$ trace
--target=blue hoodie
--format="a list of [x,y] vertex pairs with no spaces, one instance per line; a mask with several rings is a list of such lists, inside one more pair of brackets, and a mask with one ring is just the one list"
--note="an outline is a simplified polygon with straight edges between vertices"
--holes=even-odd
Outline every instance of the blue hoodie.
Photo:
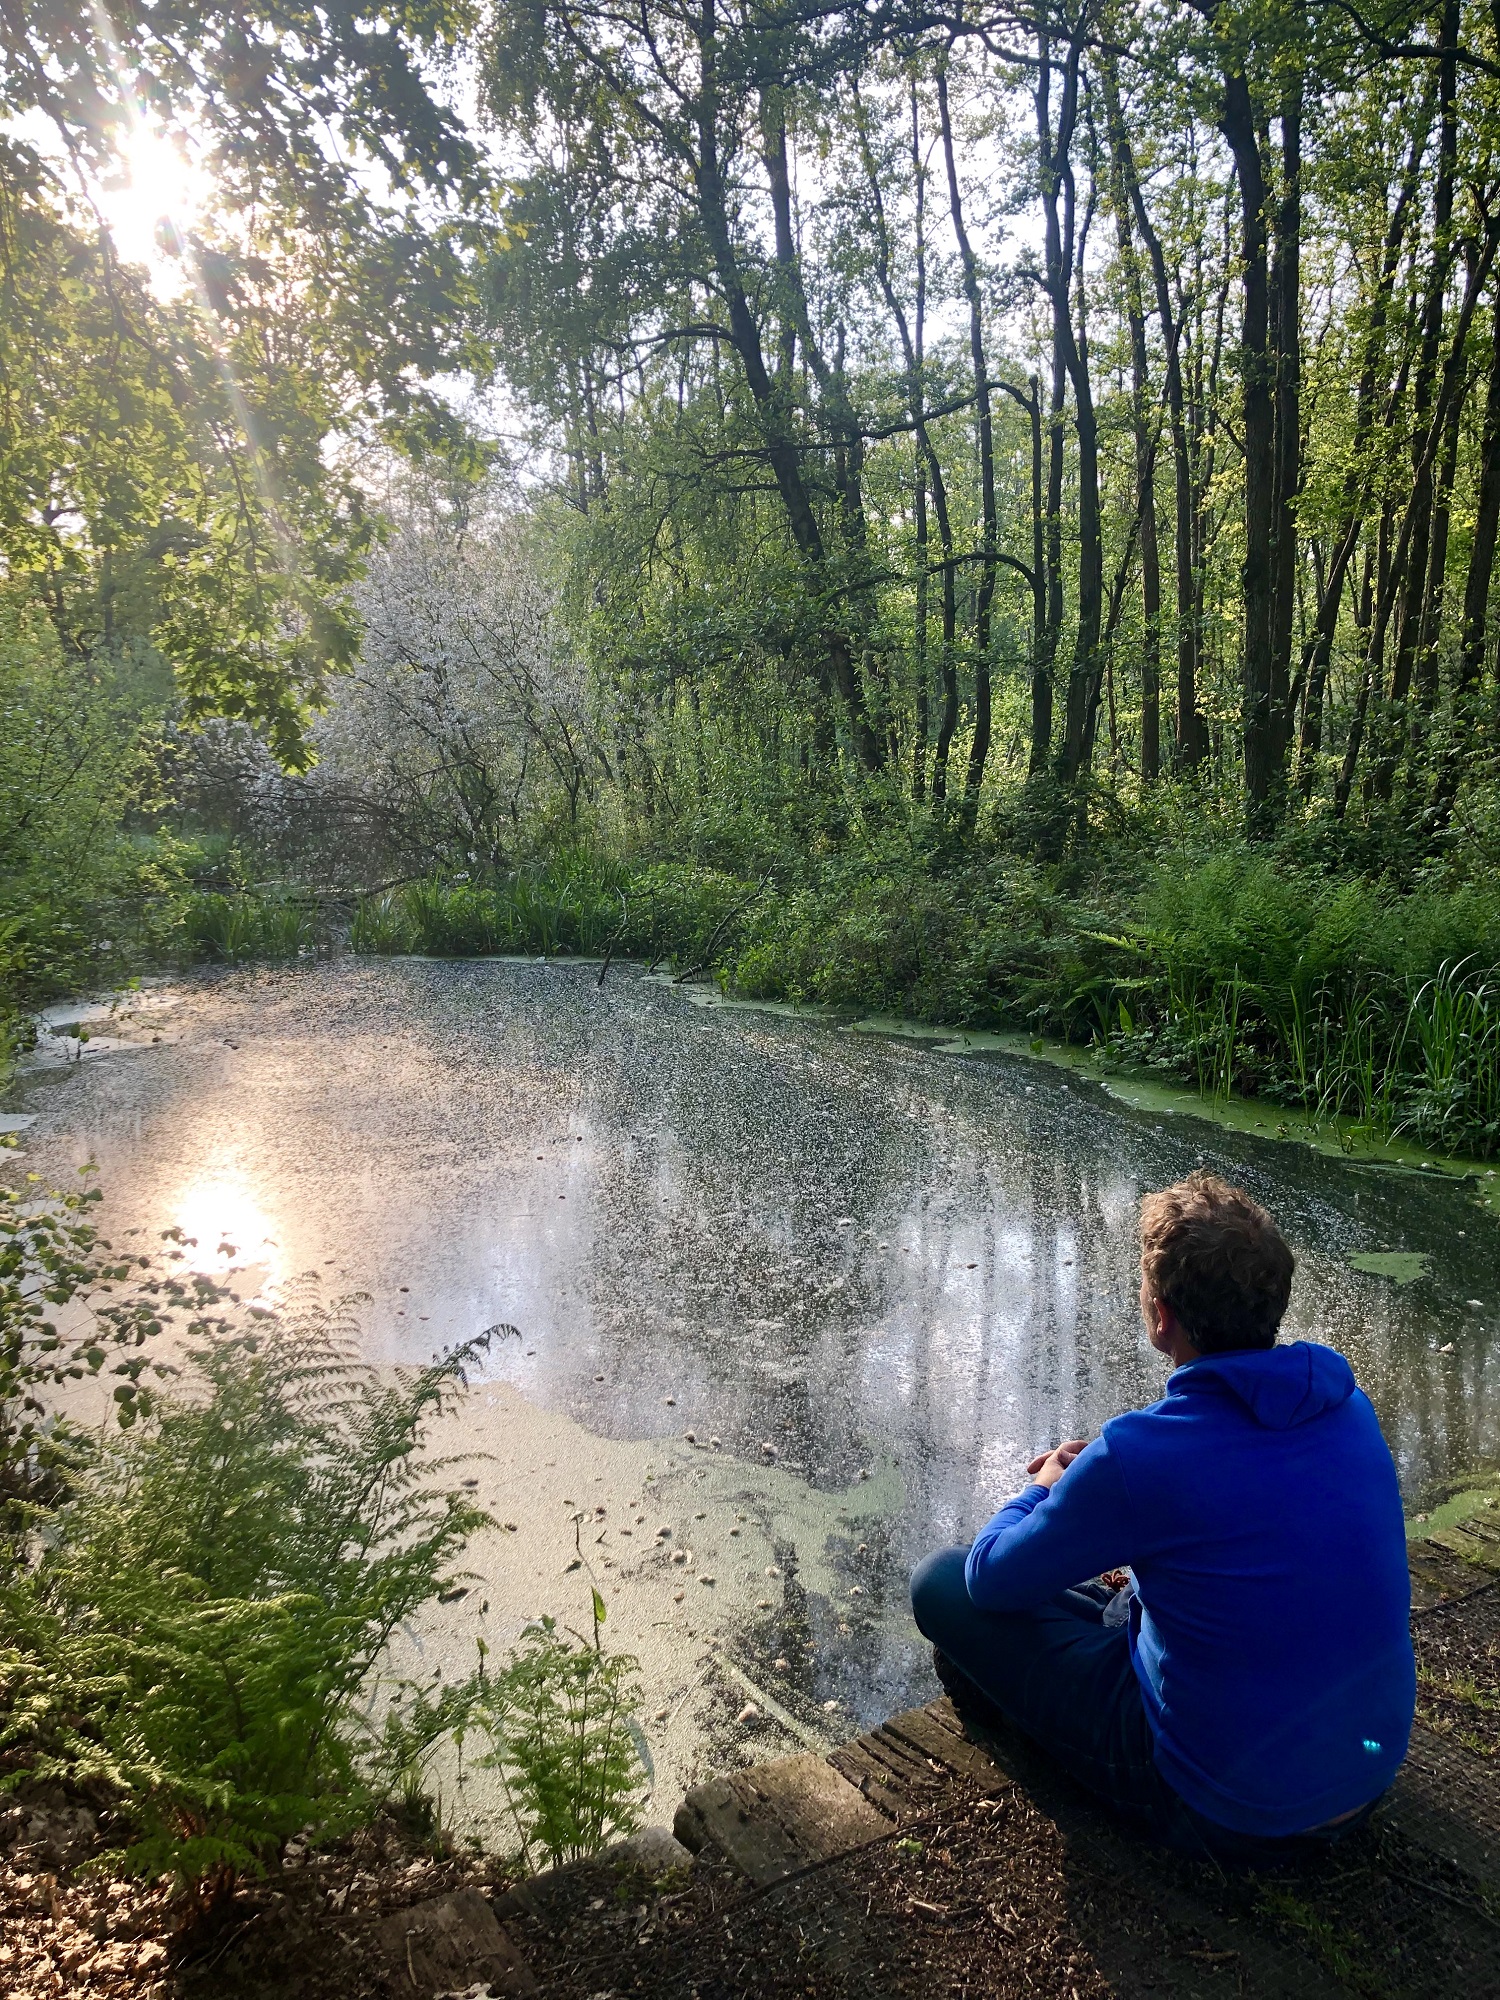
[[1128,1635],[1160,1773],[1185,1802],[1215,1822],[1243,1833],[1277,1836],[1312,1828],[1364,1805],[1390,1785],[1406,1750],[1416,1700],[1404,1524],[1394,1465],[1373,1411],[1342,1356],[1323,1345],[1300,1343],[1203,1357],[1173,1372],[1161,1402],[1111,1419],[1051,1491],[1034,1484],[1000,1510],[973,1543],[965,1572],[970,1598],[981,1609],[1007,1613],[1036,1607],[1076,1582],[1127,1564],[1137,1579]]

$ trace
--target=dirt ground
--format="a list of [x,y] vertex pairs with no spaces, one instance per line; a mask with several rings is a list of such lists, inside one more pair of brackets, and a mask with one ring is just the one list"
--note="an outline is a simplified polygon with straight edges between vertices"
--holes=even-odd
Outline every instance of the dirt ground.
[[1040,1773],[996,1799],[956,1788],[932,1818],[764,1891],[709,1858],[662,1874],[597,1867],[565,1879],[531,1911],[516,1908],[503,1870],[483,1861],[436,1860],[408,1853],[393,1828],[242,1891],[228,1919],[190,1936],[161,1893],[79,1876],[77,1868],[94,1839],[78,1805],[12,1809],[36,1837],[13,1842],[0,1873],[0,1989],[12,2000],[79,1994],[107,2000],[194,2000],[209,1993],[241,2000],[377,2000],[424,1990],[379,1933],[382,1917],[457,1888],[476,1887],[498,1900],[505,1927],[545,1994],[560,2000],[793,2000],[892,1996],[892,2000],[1011,2000],[1042,1993],[1081,1999],[1333,1992],[1425,2000],[1428,1995],[1500,1991],[1500,1920],[1470,1886],[1409,1847],[1392,1827],[1372,1827],[1311,1872],[1235,1880],[1128,1843],[1072,1796],[1052,1795]]

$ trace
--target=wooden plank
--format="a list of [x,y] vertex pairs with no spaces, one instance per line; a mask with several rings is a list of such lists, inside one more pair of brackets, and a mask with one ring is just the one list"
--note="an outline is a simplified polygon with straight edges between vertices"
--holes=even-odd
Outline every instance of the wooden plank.
[[902,1817],[929,1809],[934,1794],[953,1782],[951,1769],[933,1770],[933,1761],[878,1730],[830,1752],[829,1761],[864,1792],[878,1808]]
[[674,1836],[694,1854],[708,1847],[715,1847],[757,1885],[776,1880],[803,1864],[804,1858],[786,1830],[770,1815],[753,1812],[753,1798],[745,1796],[734,1778],[719,1777],[694,1787],[687,1793],[674,1818]]
[[874,1809],[859,1790],[823,1759],[808,1752],[755,1767],[740,1774],[738,1782],[784,1827],[807,1859],[817,1860],[858,1847],[889,1832],[891,1820]]
[[712,1843],[756,1884],[770,1883],[808,1864],[854,1849],[890,1832],[893,1818],[877,1810],[856,1785],[818,1755],[803,1753],[700,1784],[688,1793],[673,1823],[677,1838],[695,1852]]
[[870,1754],[861,1741],[856,1741],[830,1751],[828,1760],[832,1767],[852,1784],[881,1812],[893,1819],[902,1818],[910,1809],[910,1788]]
[[889,1720],[879,1733],[911,1747],[925,1757],[961,1775],[982,1792],[993,1794],[1007,1789],[1015,1782],[988,1750],[956,1729],[953,1709],[945,1702],[907,1711]]

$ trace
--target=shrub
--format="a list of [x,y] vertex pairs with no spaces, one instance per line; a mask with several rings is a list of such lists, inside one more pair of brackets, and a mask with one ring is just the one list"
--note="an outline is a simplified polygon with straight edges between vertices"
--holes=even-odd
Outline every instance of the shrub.
[[1472,887],[1394,895],[1374,884],[1291,873],[1257,857],[1231,851],[1189,868],[1162,871],[1120,939],[1101,939],[1113,956],[1097,981],[1098,1034],[1118,1054],[1146,1059],[1185,1074],[1214,1094],[1248,1090],[1303,1107],[1318,1117],[1349,1116],[1377,1132],[1408,1132],[1428,1144],[1490,1156],[1500,1145],[1500,897]]
[[409,919],[403,898],[390,890],[362,897],[357,904],[351,927],[350,948],[357,953],[376,955],[401,955],[415,948],[415,930]]
[[[208,1323],[203,1315],[223,1297],[218,1287],[201,1275],[164,1272],[143,1255],[116,1253],[88,1219],[101,1194],[89,1181],[67,1193],[0,1186],[0,1498],[7,1510],[0,1518],[0,1561],[14,1561],[17,1535],[36,1504],[55,1498],[91,1458],[96,1444],[57,1407],[58,1392],[86,1378],[105,1375],[113,1380],[111,1404],[121,1427],[127,1428],[152,1407],[149,1377],[167,1372],[148,1358],[146,1343],[184,1312],[190,1315],[188,1333],[200,1333]],[[63,1331],[70,1318],[77,1330]]]
[[147,658],[101,654],[87,661],[66,658],[45,612],[14,583],[0,585],[0,1014],[12,1013],[127,969],[153,954],[171,928],[180,881],[172,840],[131,836],[128,828],[159,810],[160,701],[149,686],[158,664]]
[[360,899],[350,935],[354,950],[376,954],[412,952],[433,956],[474,957],[514,951],[544,955],[598,952],[620,936],[626,912],[620,871],[581,849],[562,851],[545,869],[520,869],[491,887],[466,881],[425,880]]

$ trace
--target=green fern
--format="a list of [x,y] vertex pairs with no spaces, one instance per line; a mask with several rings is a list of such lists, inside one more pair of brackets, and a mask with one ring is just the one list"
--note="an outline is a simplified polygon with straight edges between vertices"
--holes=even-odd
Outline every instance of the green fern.
[[118,1790],[130,1828],[110,1864],[211,1895],[273,1863],[289,1836],[309,1826],[328,1839],[366,1821],[390,1787],[382,1745],[362,1718],[377,1698],[379,1667],[393,1631],[446,1588],[466,1538],[489,1518],[463,1494],[441,1484],[448,1462],[420,1457],[423,1435],[485,1343],[483,1337],[421,1372],[392,1383],[357,1364],[350,1303],[324,1304],[306,1282],[275,1313],[223,1332],[191,1354],[187,1392],[122,1441],[49,1522],[44,1553],[10,1580],[2,1606],[11,1646],[0,1658],[0,1746],[34,1778],[102,1779]]

